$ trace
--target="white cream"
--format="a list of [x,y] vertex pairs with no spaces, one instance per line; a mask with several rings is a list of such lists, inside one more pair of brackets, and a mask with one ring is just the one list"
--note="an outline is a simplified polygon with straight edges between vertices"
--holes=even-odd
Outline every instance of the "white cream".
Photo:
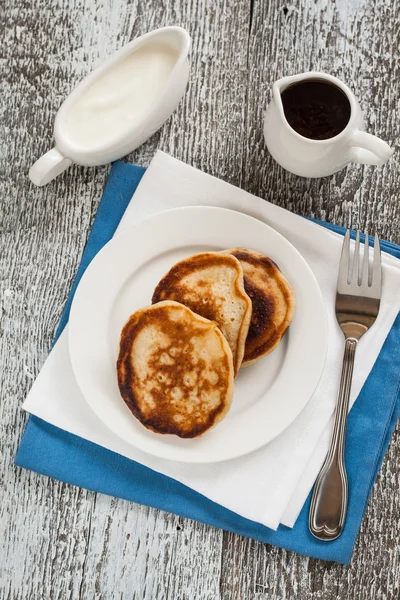
[[153,103],[157,100],[178,58],[178,52],[166,44],[154,43],[135,50],[123,59],[110,67],[91,85],[86,89],[68,109],[63,126],[64,133],[72,145],[87,150],[94,149],[118,139],[142,119]]

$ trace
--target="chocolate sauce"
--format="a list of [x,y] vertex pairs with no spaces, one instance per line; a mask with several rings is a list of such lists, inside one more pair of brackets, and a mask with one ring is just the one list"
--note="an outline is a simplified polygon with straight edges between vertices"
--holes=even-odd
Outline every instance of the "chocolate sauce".
[[281,93],[281,97],[285,116],[289,124],[296,132],[305,137],[316,140],[322,140],[334,137],[344,130],[350,118],[351,109],[349,100],[343,91],[335,85],[324,81],[311,79],[291,85]]

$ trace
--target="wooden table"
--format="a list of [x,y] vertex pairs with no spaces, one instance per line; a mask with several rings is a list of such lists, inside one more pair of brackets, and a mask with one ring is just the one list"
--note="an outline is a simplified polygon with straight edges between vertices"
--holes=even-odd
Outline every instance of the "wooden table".
[[362,103],[369,132],[377,134],[399,150],[400,43],[400,0],[301,0],[291,4],[270,0],[98,0],[31,2],[27,0],[8,0],[6,10],[0,12],[6,61],[2,62],[2,100],[5,128],[2,176],[0,252],[1,443],[0,486],[0,598],[53,600],[102,598],[191,600],[396,599],[400,598],[400,498],[399,493],[400,437],[397,429],[372,494],[350,567],[324,563],[152,509],[66,485],[14,467],[12,462],[27,418],[20,406],[48,353],[60,315],[83,250],[110,167],[86,169],[75,167],[44,188],[33,187],[27,176],[29,165],[52,145],[52,125],[55,112],[74,85],[102,59],[136,36],[164,24],[178,24],[187,28],[193,38],[191,78],[185,99],[166,125],[155,136],[125,160],[147,166],[156,148],[300,214],[377,231],[384,238],[400,243],[399,164],[398,152],[384,168],[353,166],[328,179],[308,180],[290,175],[275,164],[263,144],[262,116],[270,97],[271,84],[281,76],[314,69],[330,72],[348,82]]

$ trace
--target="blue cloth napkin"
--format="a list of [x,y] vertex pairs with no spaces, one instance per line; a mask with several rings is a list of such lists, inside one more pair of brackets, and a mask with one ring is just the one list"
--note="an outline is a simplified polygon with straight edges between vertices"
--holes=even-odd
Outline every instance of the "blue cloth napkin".
[[[388,336],[373,369],[349,415],[346,443],[346,461],[349,483],[349,499],[347,519],[343,535],[332,543],[321,542],[313,537],[308,530],[309,497],[293,529],[282,526],[276,531],[242,517],[213,502],[182,484],[122,456],[53,426],[34,416],[30,415],[14,464],[71,484],[164,510],[309,556],[346,564],[350,561],[353,548],[370,493],[400,413],[400,314]],[[67,322],[72,298],[77,285],[85,269],[99,250],[113,235],[136,188],[140,181],[145,169],[118,161],[113,165],[82,260],[56,335],[56,340]],[[387,242],[382,242],[382,249],[400,258],[400,247]],[[321,222],[322,226],[343,234],[345,229]]]

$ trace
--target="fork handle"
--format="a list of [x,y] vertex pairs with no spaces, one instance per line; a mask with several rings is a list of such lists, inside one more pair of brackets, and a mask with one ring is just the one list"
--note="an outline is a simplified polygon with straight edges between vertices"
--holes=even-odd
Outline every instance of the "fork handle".
[[319,539],[325,541],[330,541],[339,537],[342,531],[346,515],[348,494],[347,478],[344,461],[344,448],[345,434],[355,354],[358,340],[354,338],[346,338],[343,362],[333,433],[328,453],[315,484],[311,503],[309,519],[309,527],[312,534]]

